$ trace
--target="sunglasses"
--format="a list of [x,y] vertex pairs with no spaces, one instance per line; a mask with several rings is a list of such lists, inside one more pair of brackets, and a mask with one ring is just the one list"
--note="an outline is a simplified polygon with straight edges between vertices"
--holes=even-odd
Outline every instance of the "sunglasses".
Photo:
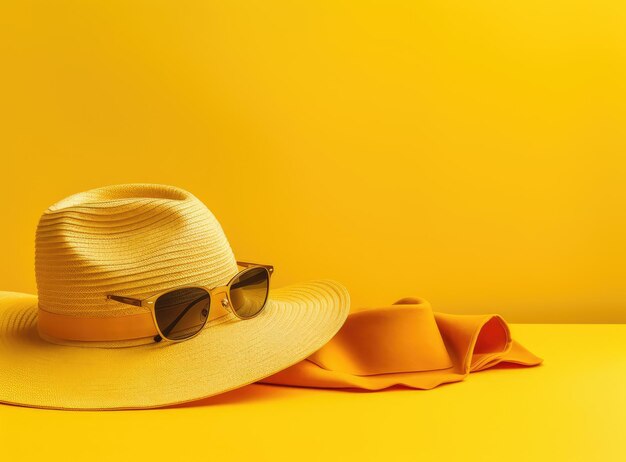
[[266,305],[269,291],[270,278],[274,270],[273,266],[239,261],[237,265],[246,269],[237,273],[226,285],[212,288],[194,286],[182,287],[161,292],[142,300],[116,295],[107,295],[107,299],[135,306],[148,307],[151,311],[158,334],[154,338],[155,342],[159,342],[164,339],[175,342],[190,339],[199,333],[205,325],[209,317],[212,299],[241,319],[250,319],[260,314]]

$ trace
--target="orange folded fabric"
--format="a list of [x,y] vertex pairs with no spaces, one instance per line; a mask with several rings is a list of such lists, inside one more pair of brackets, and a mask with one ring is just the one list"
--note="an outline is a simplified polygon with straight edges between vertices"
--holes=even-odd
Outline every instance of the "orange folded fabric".
[[352,313],[338,333],[322,348],[306,359],[262,381],[263,383],[322,388],[357,388],[371,390],[378,390],[398,385],[419,389],[430,389],[442,384],[463,380],[469,373],[489,368],[503,362],[529,366],[539,365],[543,361],[512,339],[507,323],[498,315],[455,315],[433,312],[430,305],[426,300],[418,298],[404,298],[389,306],[365,310]]

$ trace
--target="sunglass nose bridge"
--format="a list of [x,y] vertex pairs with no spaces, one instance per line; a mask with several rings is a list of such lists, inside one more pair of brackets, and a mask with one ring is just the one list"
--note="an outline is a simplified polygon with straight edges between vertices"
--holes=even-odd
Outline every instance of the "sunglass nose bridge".
[[230,300],[228,294],[228,289],[226,286],[214,289],[212,293],[212,306],[217,307],[217,306],[221,307],[221,311],[220,309],[215,310],[215,316],[217,317],[221,316],[217,313],[222,312],[222,316],[225,312],[227,313],[232,311]]

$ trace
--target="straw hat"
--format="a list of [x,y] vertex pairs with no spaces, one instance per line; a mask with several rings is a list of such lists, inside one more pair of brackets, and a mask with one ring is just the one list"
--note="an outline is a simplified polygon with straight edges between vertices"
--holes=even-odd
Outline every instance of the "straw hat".
[[349,312],[349,297],[345,288],[334,281],[320,280],[270,290],[265,310],[252,319],[241,320],[226,310],[211,312],[208,322],[199,334],[189,340],[178,342],[154,342],[154,335],[91,336],[101,326],[146,324],[148,313],[145,308],[107,300],[107,294],[143,299],[159,292],[185,286],[224,286],[238,271],[235,257],[219,223],[206,206],[190,193],[176,187],[147,184],[132,184],[104,187],[73,195],[53,205],[43,213],[37,228],[35,264],[38,296],[5,294],[0,303],[0,402],[43,408],[93,409],[149,408],[190,401],[214,395],[260,380],[298,362],[320,348],[339,330]]

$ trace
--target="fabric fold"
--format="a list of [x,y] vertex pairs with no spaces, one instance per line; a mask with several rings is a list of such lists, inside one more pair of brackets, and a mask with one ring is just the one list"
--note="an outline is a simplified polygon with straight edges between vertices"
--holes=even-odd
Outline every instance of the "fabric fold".
[[263,380],[262,383],[321,388],[357,388],[369,390],[378,390],[397,385],[420,389],[430,389],[442,384],[461,381],[470,373],[490,368],[502,362],[534,367],[543,361],[512,339],[508,325],[500,315],[457,315],[434,312],[426,300],[414,297],[400,299],[392,305],[358,311],[350,314],[342,328],[325,346],[304,360]]

